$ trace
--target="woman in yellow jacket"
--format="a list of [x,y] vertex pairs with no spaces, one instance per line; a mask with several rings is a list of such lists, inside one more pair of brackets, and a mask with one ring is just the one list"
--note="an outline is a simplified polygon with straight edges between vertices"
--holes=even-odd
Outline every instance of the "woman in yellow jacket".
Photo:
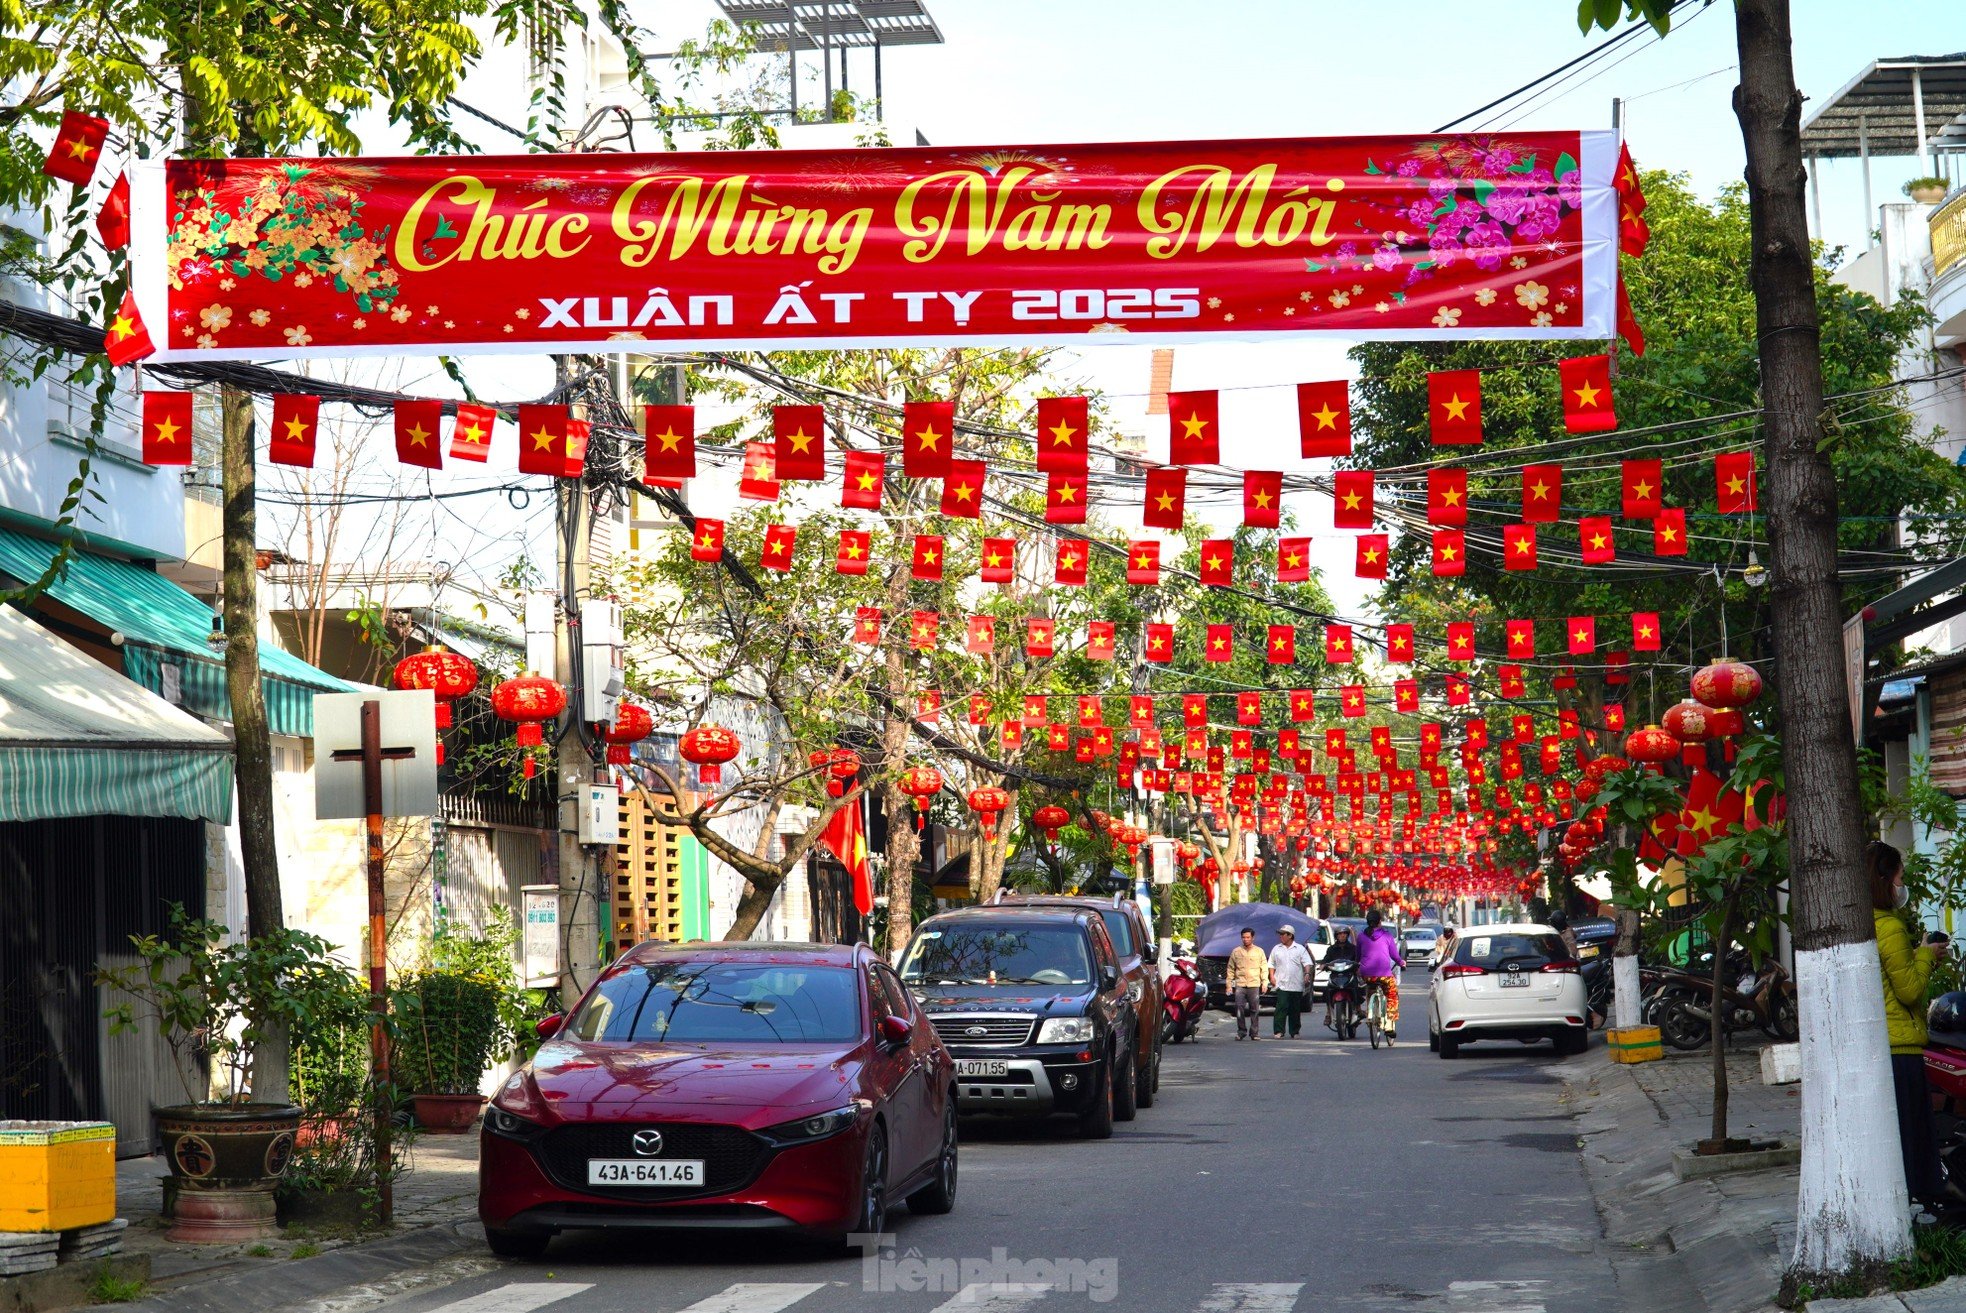
[[1964,1196],[1958,1186],[1942,1181],[1922,1053],[1927,1042],[1926,1014],[1927,983],[1937,961],[1932,947],[1915,944],[1898,911],[1907,901],[1901,854],[1892,845],[1874,841],[1866,852],[1883,989],[1902,1154],[1908,1191],[1913,1201],[1929,1204],[1954,1201]]

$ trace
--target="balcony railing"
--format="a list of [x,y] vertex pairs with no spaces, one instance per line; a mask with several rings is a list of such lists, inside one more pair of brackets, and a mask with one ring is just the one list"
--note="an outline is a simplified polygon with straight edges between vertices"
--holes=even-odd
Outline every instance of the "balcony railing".
[[1943,277],[1949,269],[1966,263],[1966,187],[1956,191],[1929,216],[1934,278]]

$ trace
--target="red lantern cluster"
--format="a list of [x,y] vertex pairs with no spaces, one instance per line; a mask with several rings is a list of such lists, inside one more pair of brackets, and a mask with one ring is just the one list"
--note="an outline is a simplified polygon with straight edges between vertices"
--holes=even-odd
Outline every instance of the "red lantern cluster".
[[918,831],[922,829],[933,799],[943,787],[943,777],[940,771],[930,766],[916,766],[902,773],[897,782],[897,788],[913,800],[916,811],[916,827]]
[[848,783],[858,775],[862,766],[862,759],[854,749],[836,745],[832,748],[814,751],[808,755],[809,764],[816,770],[823,769],[827,776],[827,792],[831,798],[843,797]]
[[679,745],[680,756],[697,766],[700,782],[705,785],[716,785],[722,782],[722,765],[736,759],[741,749],[741,742],[732,730],[718,725],[707,725],[694,728],[684,735]]
[[523,763],[523,775],[530,779],[537,771],[531,749],[543,745],[542,724],[559,716],[567,707],[567,693],[557,682],[534,672],[500,682],[491,693],[492,710],[499,718],[516,724],[515,744],[526,751]]

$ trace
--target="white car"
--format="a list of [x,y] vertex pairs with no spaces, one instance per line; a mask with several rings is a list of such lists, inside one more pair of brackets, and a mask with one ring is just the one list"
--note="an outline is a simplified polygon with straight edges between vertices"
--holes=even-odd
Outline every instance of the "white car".
[[1403,960],[1410,966],[1429,966],[1438,941],[1438,931],[1431,927],[1417,925],[1407,928],[1402,934],[1401,939]]
[[1451,956],[1441,962],[1432,977],[1429,993],[1429,1046],[1444,1059],[1455,1058],[1461,1045],[1478,1040],[1553,1041],[1560,1054],[1582,1053],[1587,1046],[1587,990],[1576,961],[1569,956],[1561,936],[1545,924],[1519,923],[1471,927],[1459,936]]

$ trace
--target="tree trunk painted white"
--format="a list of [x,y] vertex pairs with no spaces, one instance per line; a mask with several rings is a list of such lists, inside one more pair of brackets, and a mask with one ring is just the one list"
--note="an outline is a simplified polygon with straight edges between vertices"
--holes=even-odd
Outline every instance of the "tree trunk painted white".
[[1901,1164],[1878,953],[1873,939],[1796,952],[1798,1008],[1803,1021],[1800,1038],[1802,1147],[1794,1269],[1806,1273],[1832,1273],[1910,1252],[1909,1201]]
[[1634,1027],[1640,1024],[1640,980],[1638,959],[1634,956],[1614,956],[1612,963],[1614,992],[1612,1026],[1622,1029]]

